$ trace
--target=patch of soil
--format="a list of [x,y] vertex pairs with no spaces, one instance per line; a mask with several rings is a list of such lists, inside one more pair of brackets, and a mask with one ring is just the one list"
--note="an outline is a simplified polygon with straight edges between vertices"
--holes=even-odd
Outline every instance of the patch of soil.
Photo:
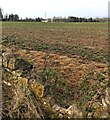
[[[71,57],[55,54],[51,54],[39,51],[32,51],[32,50],[30,51],[22,49],[20,49],[15,52],[18,54],[19,54],[19,56],[30,61],[37,69],[37,70],[41,70],[42,71],[45,67],[52,68],[56,69],[56,70],[60,71],[60,72],[62,75],[73,83],[76,82],[76,83],[81,82],[79,81],[85,77],[83,76],[86,76],[89,70],[90,72],[90,70],[94,71],[94,75],[96,73],[106,73],[106,79],[108,79],[107,72],[108,74],[108,68],[107,64],[99,62],[89,61],[85,59],[80,58],[79,56],[73,55],[72,59]],[[4,49],[7,51],[8,50],[9,52],[9,49],[8,48]]]

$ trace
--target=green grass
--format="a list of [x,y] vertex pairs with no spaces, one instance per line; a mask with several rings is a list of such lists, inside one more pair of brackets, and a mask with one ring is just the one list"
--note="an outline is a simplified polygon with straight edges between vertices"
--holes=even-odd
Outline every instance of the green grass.
[[66,29],[82,28],[86,29],[86,27],[89,27],[91,30],[94,26],[96,30],[100,30],[98,29],[103,30],[107,30],[107,27],[108,23],[90,23],[92,22],[88,23],[90,22],[84,23],[85,22],[79,23],[75,22],[77,23],[58,23],[60,22],[54,23],[49,23],[35,22],[4,22],[2,23],[3,27],[10,28],[10,27],[13,28],[28,28],[43,29],[60,29],[58,28],[63,29],[65,28]]

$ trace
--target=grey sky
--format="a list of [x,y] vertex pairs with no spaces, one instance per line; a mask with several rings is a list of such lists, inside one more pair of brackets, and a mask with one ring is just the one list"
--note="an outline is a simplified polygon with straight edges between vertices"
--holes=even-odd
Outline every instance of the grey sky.
[[60,16],[65,17],[70,16],[87,17],[107,17],[108,15],[108,1],[110,0],[0,0],[0,6],[4,11],[5,14],[8,13],[18,14],[19,16],[24,18],[27,17],[35,18],[38,17],[45,17],[45,13],[46,11],[46,15],[49,19],[49,17]]

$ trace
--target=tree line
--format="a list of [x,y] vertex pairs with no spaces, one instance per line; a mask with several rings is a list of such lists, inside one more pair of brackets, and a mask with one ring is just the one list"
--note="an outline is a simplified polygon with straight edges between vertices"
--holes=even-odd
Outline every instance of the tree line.
[[68,18],[56,17],[53,18],[53,21],[56,22],[99,22],[99,20],[95,19],[91,18],[93,17],[87,19],[87,18],[78,17],[70,16]]
[[54,17],[51,19],[52,18],[48,19],[44,19],[39,17],[34,19],[32,18],[24,18],[26,19],[19,18],[19,15],[17,14],[12,14],[12,13],[8,15],[9,14],[4,15],[2,14],[2,10],[0,7],[0,21],[15,21],[30,22],[104,22],[108,21],[108,18],[97,18],[93,19],[92,17],[90,18],[86,18],[78,17],[70,16],[66,18],[58,17]]

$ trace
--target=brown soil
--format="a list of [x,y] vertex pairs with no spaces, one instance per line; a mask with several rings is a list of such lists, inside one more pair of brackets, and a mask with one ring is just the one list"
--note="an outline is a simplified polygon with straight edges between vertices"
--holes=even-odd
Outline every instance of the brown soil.
[[[45,62],[46,60],[47,67],[53,68],[59,71],[62,75],[73,83],[76,82],[81,82],[79,81],[85,77],[83,76],[86,76],[89,70],[90,72],[90,70],[94,71],[94,76],[97,73],[101,73],[105,72],[106,74],[106,79],[108,79],[107,73],[108,68],[107,64],[98,62],[90,61],[89,61],[85,59],[80,58],[80,57],[75,55],[71,58],[66,56],[55,54],[51,54],[39,51],[29,51],[22,49],[20,49],[15,52],[18,54],[19,54],[19,56],[32,62],[33,64],[37,69],[38,70],[43,70],[45,66]],[[11,50],[7,48],[7,49],[4,50],[9,51]]]

